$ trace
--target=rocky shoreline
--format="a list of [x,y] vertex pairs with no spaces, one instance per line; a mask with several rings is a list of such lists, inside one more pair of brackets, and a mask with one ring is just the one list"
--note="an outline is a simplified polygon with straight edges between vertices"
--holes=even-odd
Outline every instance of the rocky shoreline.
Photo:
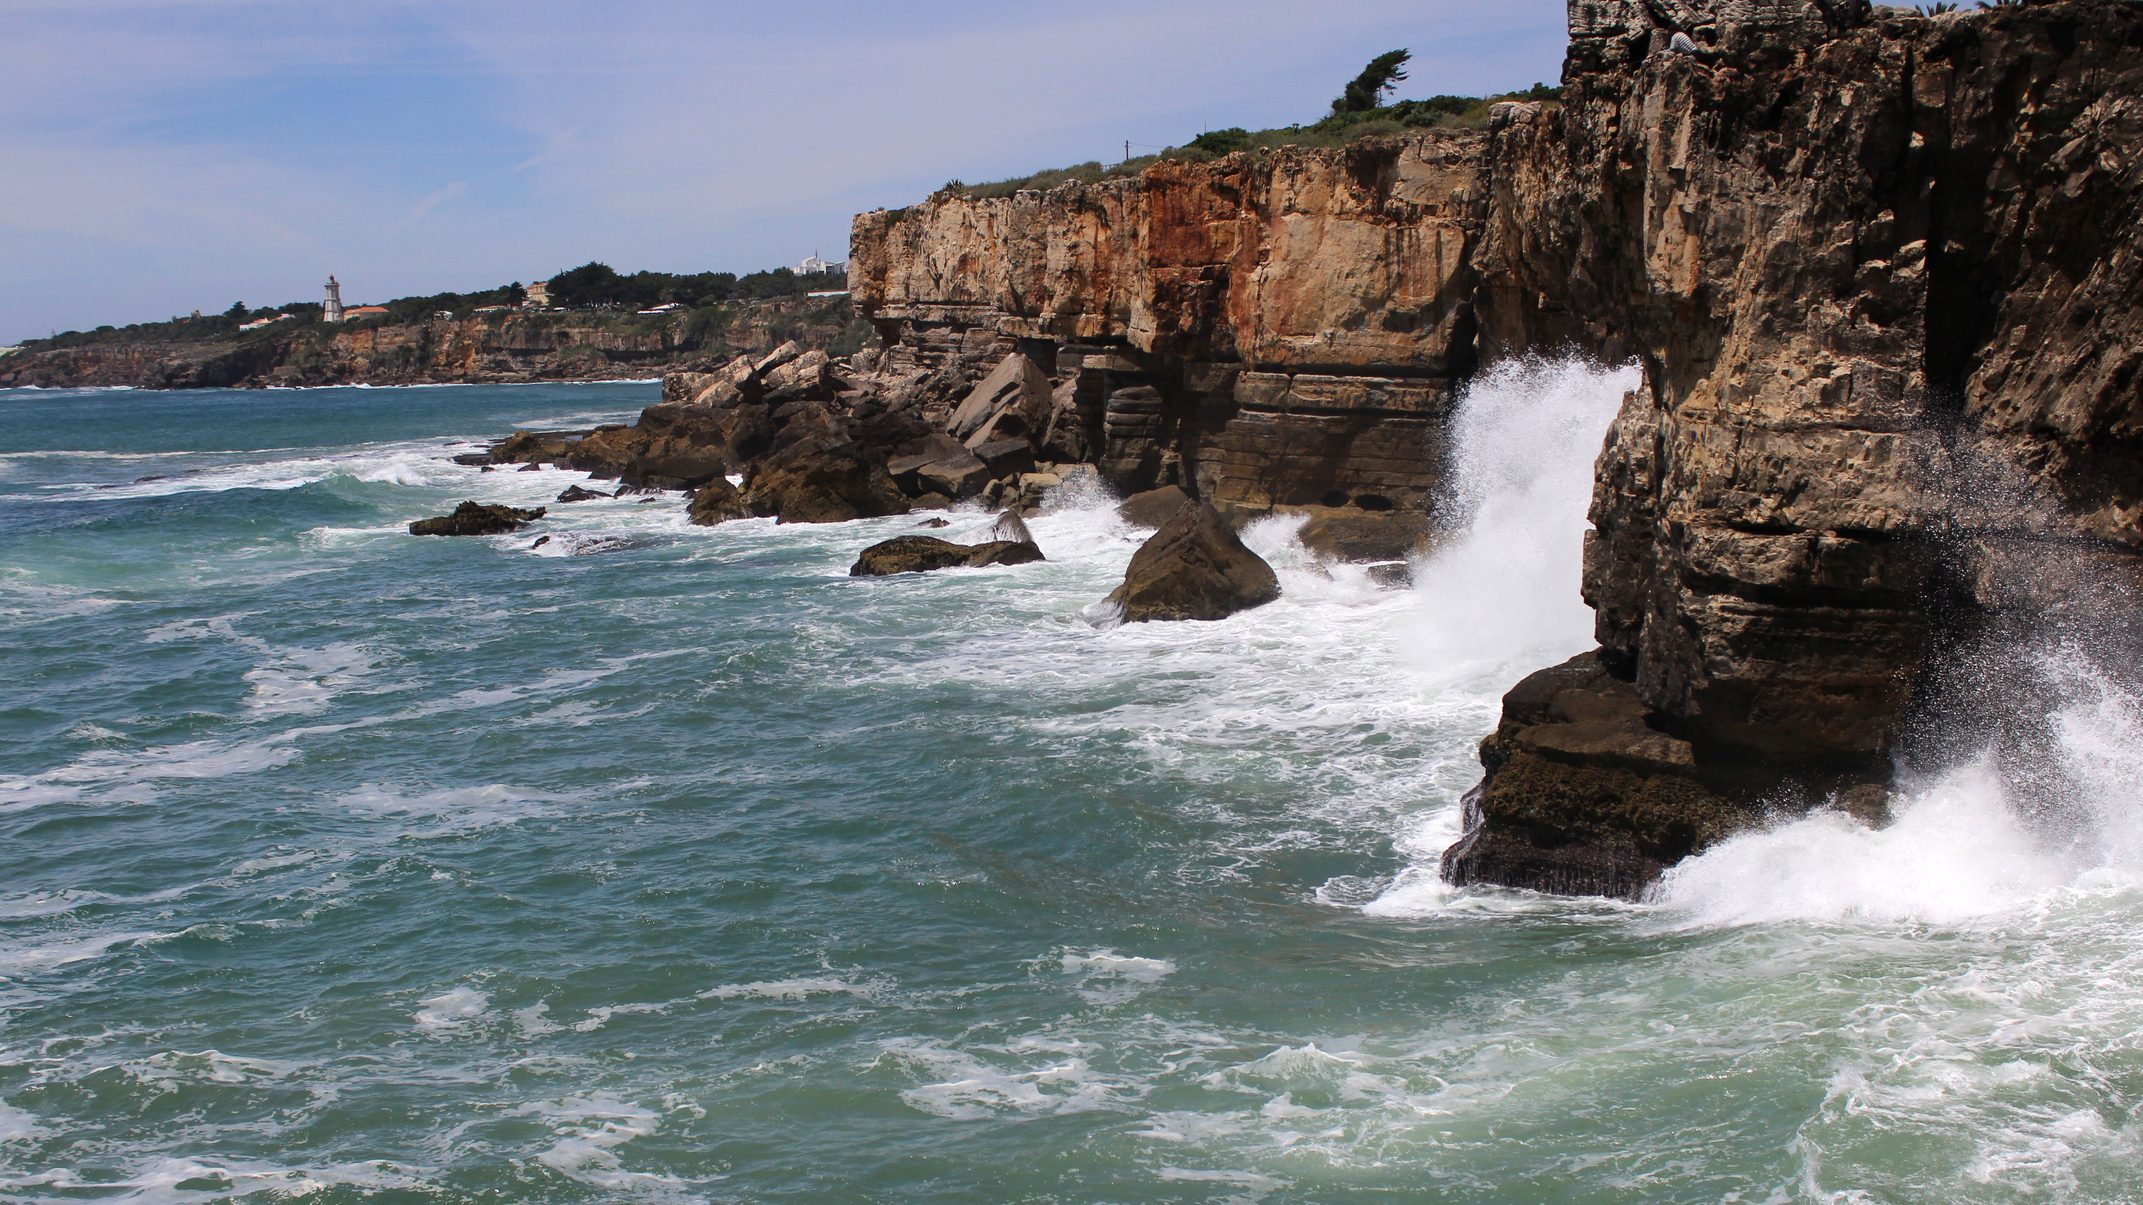
[[[908,210],[858,217],[850,260],[854,297],[886,341],[885,366],[928,375],[1014,349],[1038,366],[1100,475],[1120,491],[1175,484],[1234,518],[1296,510],[1328,553],[1401,555],[1442,524],[1448,423],[1458,383],[1496,359],[1573,349],[1644,368],[1599,459],[1583,581],[1601,646],[1584,665],[1549,669],[1513,690],[1472,809],[1473,831],[1446,863],[1454,880],[1632,896],[1678,859],[1773,815],[1829,805],[1878,821],[1891,775],[1968,726],[2011,765],[2029,766],[2035,727],[1952,705],[2017,685],[1954,686],[1959,653],[2038,615],[2133,614],[2143,570],[2143,186],[2131,150],[2143,136],[2143,7],[2106,0],[2050,0],[1938,15],[1791,0],[1770,4],[1579,0],[1560,106],[1498,105],[1488,128],[1154,166],[1138,178],[979,201],[942,194]],[[2143,625],[2100,620],[2096,630],[2130,642]]]
[[[1767,4],[1574,0],[1562,105],[1499,104],[1488,127],[1154,165],[1139,177],[983,200],[943,193],[914,208],[855,220],[851,290],[881,345],[844,359],[792,345],[706,373],[674,373],[637,424],[573,436],[522,432],[494,450],[496,460],[561,464],[632,484],[696,490],[695,510],[819,523],[978,500],[1015,510],[1074,474],[1090,473],[1123,496],[1169,491],[1162,525],[1193,562],[1227,563],[1217,531],[1268,512],[1303,513],[1311,547],[1350,560],[1404,558],[1448,521],[1443,485],[1456,390],[1486,363],[1572,349],[1643,367],[1598,460],[1583,578],[1601,647],[1513,688],[1445,872],[1454,881],[1634,897],[1676,861],[1772,816],[1826,806],[1881,824],[1887,785],[1931,727],[1964,725],[2021,766],[2036,726],[1956,709],[1958,653],[2038,615],[2118,608],[2098,629],[2133,643],[2133,586],[2143,585],[2143,232],[2133,148],[2143,140],[2143,6],[2104,0],[2051,0],[1936,16],[1789,0]],[[1255,571],[1232,575],[1238,603],[1262,593]]]

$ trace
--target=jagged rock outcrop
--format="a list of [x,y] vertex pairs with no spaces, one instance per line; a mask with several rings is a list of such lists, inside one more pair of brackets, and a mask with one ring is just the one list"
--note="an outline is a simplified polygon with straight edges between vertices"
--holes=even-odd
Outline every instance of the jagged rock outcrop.
[[407,526],[412,535],[460,536],[504,534],[517,531],[544,517],[547,508],[524,509],[498,504],[483,504],[472,500],[462,502],[448,515],[414,521]]
[[[1740,824],[1763,808],[1862,796],[1889,776],[1932,663],[2012,605],[2001,593],[2014,559],[2091,559],[2118,576],[2137,576],[2143,412],[2136,376],[2143,315],[2143,235],[2133,221],[2143,184],[2124,148],[2143,131],[2143,12],[2132,4],[2056,3],[1930,18],[1890,10],[1859,25],[1821,15],[1770,27],[1785,43],[1768,43],[1724,4],[1713,16],[1722,45],[1764,46],[1749,57],[1635,53],[1665,41],[1658,22],[1602,51],[1578,38],[1572,63],[1629,64],[1571,76],[1560,113],[1504,138],[1495,162],[1499,203],[1477,258],[1485,279],[1504,281],[1482,304],[1483,342],[1515,350],[1569,337],[1644,359],[1648,381],[1617,418],[1599,464],[1584,579],[1607,667],[1646,709],[1646,726],[1690,743],[1707,788],[1734,802]],[[1487,843],[1565,844],[1574,827],[1499,825],[1499,807],[1537,789],[1491,762],[1481,804]],[[1596,883],[1495,872],[1491,881],[1626,894],[1658,866],[1638,856]],[[1725,830],[1688,803],[1692,849]],[[1654,776],[1648,789],[1660,807],[1684,779]]]
[[887,576],[900,573],[927,572],[954,567],[984,567],[1033,563],[1045,559],[1039,547],[1030,540],[995,540],[979,545],[963,545],[928,536],[906,535],[887,540],[864,549],[850,571],[850,576]]
[[[2050,0],[1933,17],[1834,0],[1576,0],[1561,105],[1498,105],[1488,128],[1156,165],[1137,178],[978,201],[944,193],[911,210],[858,217],[850,270],[856,301],[888,340],[880,369],[938,382],[1019,351],[1051,381],[1053,416],[1074,415],[1088,457],[1121,490],[1173,483],[1234,514],[1315,506],[1326,539],[1359,555],[1400,555],[1435,526],[1452,391],[1482,361],[1569,346],[1645,367],[1600,458],[1583,581],[1602,645],[1584,689],[1521,690],[1492,749],[1460,878],[1630,895],[1668,862],[1773,809],[1868,797],[1889,775],[1929,694],[1931,666],[2021,605],[2073,610],[2070,563],[2133,582],[2143,555],[2143,181],[2132,150],[2143,136],[2143,6],[2106,0]],[[1687,767],[1652,757],[1659,739],[1687,746]],[[1613,705],[1612,725],[1569,713]]]
[[751,511],[742,494],[726,479],[717,477],[694,491],[687,508],[688,520],[692,525],[709,526],[736,519],[750,517]]
[[1136,551],[1126,569],[1124,581],[1106,598],[1126,622],[1162,620],[1218,620],[1279,598],[1279,581],[1269,565],[1241,542],[1230,525],[1208,504],[1192,503],[1184,506]]

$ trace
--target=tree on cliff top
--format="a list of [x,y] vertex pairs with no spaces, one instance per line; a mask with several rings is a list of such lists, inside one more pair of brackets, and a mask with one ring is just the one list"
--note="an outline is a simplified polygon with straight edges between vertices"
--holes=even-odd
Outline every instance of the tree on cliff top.
[[1410,52],[1403,48],[1386,52],[1372,60],[1355,79],[1346,85],[1342,95],[1331,102],[1334,115],[1369,112],[1381,106],[1384,94],[1394,89],[1396,84],[1408,78],[1403,66],[1410,60]]

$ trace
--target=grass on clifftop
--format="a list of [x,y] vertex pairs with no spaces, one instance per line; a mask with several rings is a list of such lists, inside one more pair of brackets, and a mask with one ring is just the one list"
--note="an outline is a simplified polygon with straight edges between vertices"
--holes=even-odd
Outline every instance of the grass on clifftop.
[[938,194],[981,199],[1008,197],[1023,191],[1046,191],[1067,183],[1089,184],[1134,176],[1162,160],[1192,163],[1206,162],[1240,151],[1288,146],[1339,147],[1367,137],[1398,135],[1427,128],[1474,129],[1486,126],[1490,107],[1504,101],[1558,102],[1559,89],[1539,82],[1526,90],[1483,97],[1437,96],[1348,111],[1336,111],[1315,123],[1254,131],[1236,127],[1203,133],[1185,145],[1107,165],[1094,161],[989,183],[971,184],[955,179],[947,183]]

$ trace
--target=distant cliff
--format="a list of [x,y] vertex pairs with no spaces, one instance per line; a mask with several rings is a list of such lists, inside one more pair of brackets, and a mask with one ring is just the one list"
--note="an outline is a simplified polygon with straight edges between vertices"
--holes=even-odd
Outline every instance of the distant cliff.
[[348,384],[482,383],[646,377],[722,364],[739,354],[764,353],[788,340],[839,352],[859,347],[869,333],[844,298],[788,298],[736,303],[658,317],[603,311],[521,311],[399,324],[355,323],[340,325],[293,321],[254,332],[197,340],[135,341],[117,338],[75,346],[41,348],[34,343],[0,361],[0,387],[132,386],[146,388],[305,386]]
[[1569,347],[1645,367],[1600,457],[1584,576],[1601,649],[1514,689],[1482,758],[1489,772],[1445,872],[1456,880],[1631,895],[1672,862],[1775,809],[1834,802],[1878,819],[1888,775],[1925,729],[1958,655],[2022,615],[2101,609],[2104,582],[2143,583],[2143,142],[2143,4],[2058,0],[1935,16],[1814,0],[1573,0],[1562,106],[1499,105],[1488,128],[1154,166],[1138,178],[977,201],[952,195],[856,219],[850,272],[857,305],[887,341],[886,363],[919,371],[1022,351],[1079,410],[1103,472],[1126,491],[1173,479],[1237,514],[1301,508],[1366,552],[1396,550],[1436,524],[1453,391],[1480,363]]

